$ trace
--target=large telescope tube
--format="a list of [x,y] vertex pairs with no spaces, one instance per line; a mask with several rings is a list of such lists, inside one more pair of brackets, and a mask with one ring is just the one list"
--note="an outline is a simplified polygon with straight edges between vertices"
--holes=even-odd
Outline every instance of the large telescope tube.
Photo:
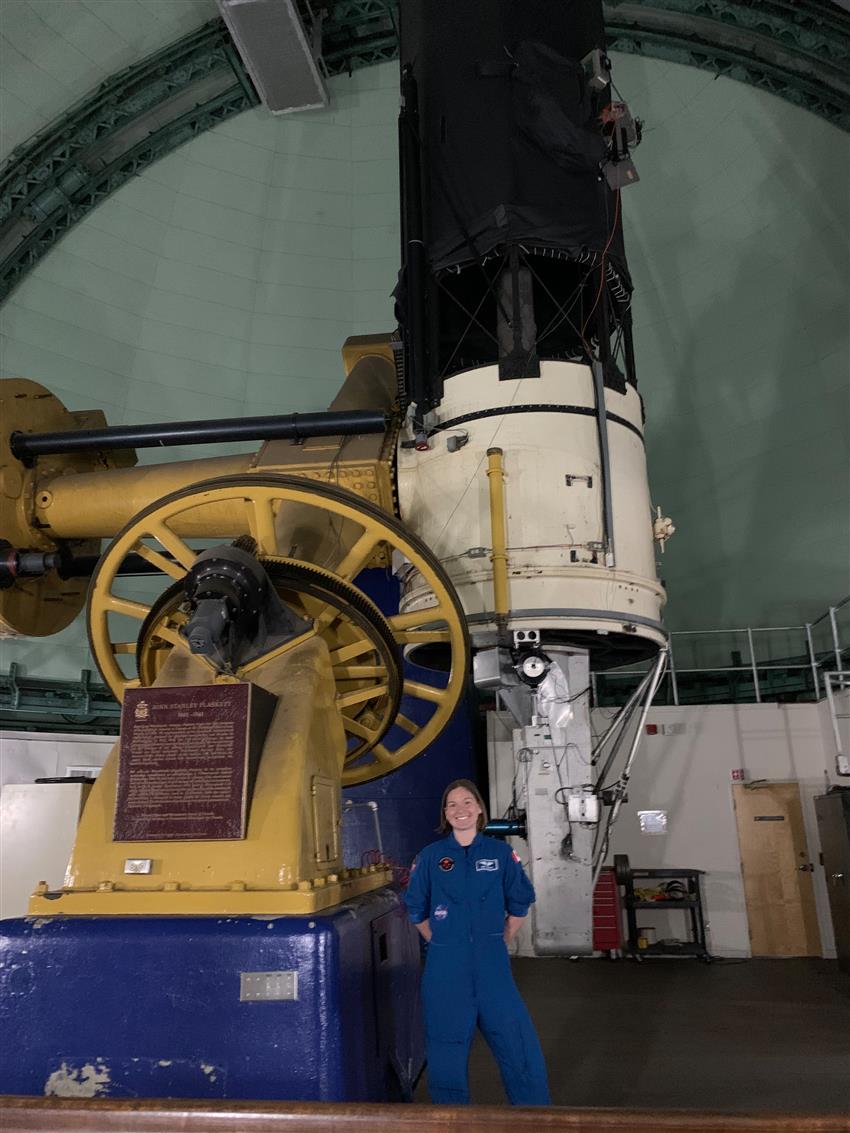
[[[476,646],[507,644],[514,630],[540,628],[545,643],[589,648],[595,668],[649,657],[666,641],[660,615],[665,595],[656,575],[652,517],[643,440],[643,404],[637,389],[631,338],[631,285],[625,255],[617,162],[624,156],[612,139],[611,125],[622,104],[612,103],[600,2],[494,1],[486,11],[440,0],[413,0],[403,6],[401,33],[403,107],[400,120],[403,266],[396,295],[403,336],[408,420],[397,455],[401,517],[437,552],[459,592]],[[487,481],[487,451],[496,445],[503,451],[506,548],[495,547]],[[417,608],[431,600],[421,581],[410,571],[404,577],[404,608]],[[508,614],[501,614],[494,593],[493,561],[502,563],[507,553]]]

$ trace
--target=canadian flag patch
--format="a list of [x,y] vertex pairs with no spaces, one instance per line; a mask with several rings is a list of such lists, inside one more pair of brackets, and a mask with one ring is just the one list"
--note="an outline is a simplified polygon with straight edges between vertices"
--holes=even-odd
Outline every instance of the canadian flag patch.
[[520,859],[516,852],[517,851],[512,851],[512,858],[515,863],[520,864]]

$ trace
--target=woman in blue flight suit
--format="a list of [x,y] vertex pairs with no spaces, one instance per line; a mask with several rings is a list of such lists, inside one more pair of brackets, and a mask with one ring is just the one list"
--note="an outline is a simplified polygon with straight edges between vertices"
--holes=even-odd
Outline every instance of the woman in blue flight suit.
[[484,803],[476,786],[467,779],[450,783],[443,794],[441,832],[451,831],[446,838],[426,847],[415,859],[405,899],[411,919],[429,945],[422,986],[425,1019],[429,1090],[433,1103],[468,1104],[468,1055],[475,1027],[479,1026],[499,1065],[509,1102],[518,1105],[550,1105],[545,1064],[532,1021],[513,981],[507,947],[534,900],[534,891],[516,855],[504,842],[480,834],[486,822]]

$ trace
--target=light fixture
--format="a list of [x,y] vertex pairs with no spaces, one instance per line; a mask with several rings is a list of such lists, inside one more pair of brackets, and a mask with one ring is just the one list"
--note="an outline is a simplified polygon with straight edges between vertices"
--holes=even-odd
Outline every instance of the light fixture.
[[328,106],[329,100],[316,58],[318,43],[312,43],[295,4],[290,0],[218,0],[219,9],[250,77],[264,105],[271,113],[280,114]]

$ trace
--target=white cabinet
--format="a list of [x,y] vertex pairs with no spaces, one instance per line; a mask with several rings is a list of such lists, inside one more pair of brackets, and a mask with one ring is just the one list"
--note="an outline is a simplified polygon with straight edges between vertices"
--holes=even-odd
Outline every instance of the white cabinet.
[[26,915],[29,898],[39,881],[46,881],[51,888],[60,888],[63,884],[81,812],[90,788],[89,784],[76,782],[54,783],[6,784],[0,793],[0,919]]

